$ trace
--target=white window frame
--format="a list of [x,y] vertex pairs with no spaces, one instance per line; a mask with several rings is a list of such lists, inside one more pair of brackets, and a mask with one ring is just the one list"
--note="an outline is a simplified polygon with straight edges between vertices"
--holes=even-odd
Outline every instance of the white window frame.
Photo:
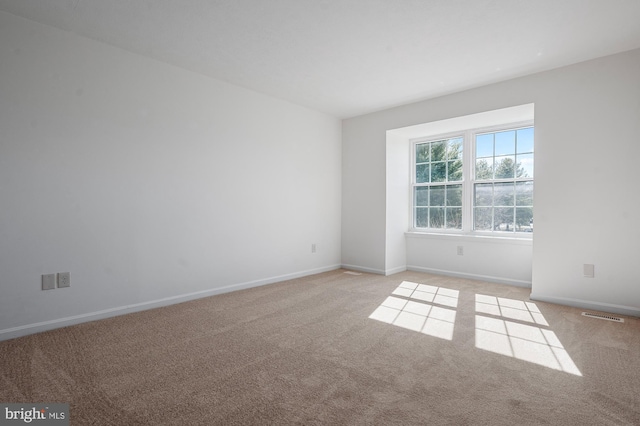
[[[465,206],[466,202],[465,197],[465,183],[466,173],[465,166],[466,132],[459,131],[450,133],[427,137],[414,139],[410,140],[411,152],[411,170],[412,175],[411,180],[411,192],[410,196],[411,204],[411,218],[410,222],[412,231],[419,232],[426,232],[453,233],[459,234],[464,231]],[[463,215],[463,229],[443,228],[419,228],[415,227],[416,220],[415,213],[416,209],[415,202],[415,187],[428,186],[427,182],[419,183],[416,182],[416,146],[420,144],[443,141],[460,138],[463,140],[463,175],[461,181],[449,182],[438,182],[437,185],[462,185],[463,191],[462,205]],[[446,224],[446,216],[445,221]]]
[[[440,234],[463,235],[502,238],[533,239],[533,232],[499,231],[477,231],[473,229],[473,205],[474,183],[491,182],[493,181],[475,181],[475,137],[479,134],[515,130],[528,127],[535,127],[533,119],[519,122],[513,122],[499,125],[475,128],[411,139],[409,141],[410,151],[411,172],[409,189],[410,211],[410,216],[409,220],[410,226],[409,232],[425,234]],[[419,228],[415,226],[416,220],[415,214],[416,210],[414,194],[416,186],[421,186],[416,180],[416,145],[426,143],[451,139],[460,137],[463,139],[463,175],[461,183],[463,188],[462,215],[462,229],[434,228]],[[535,135],[534,137],[534,170],[535,168]],[[535,172],[533,180],[535,188]]]

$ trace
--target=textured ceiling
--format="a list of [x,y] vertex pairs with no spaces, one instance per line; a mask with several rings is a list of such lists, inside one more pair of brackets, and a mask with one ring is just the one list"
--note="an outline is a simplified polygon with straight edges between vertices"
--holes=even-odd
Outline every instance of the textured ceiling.
[[179,0],[0,0],[0,10],[66,30],[193,71],[344,118],[349,117],[640,47],[640,0]]

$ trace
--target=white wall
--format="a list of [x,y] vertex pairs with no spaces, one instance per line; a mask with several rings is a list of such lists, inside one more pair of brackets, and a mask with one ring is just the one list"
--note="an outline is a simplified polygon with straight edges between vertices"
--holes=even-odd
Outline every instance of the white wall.
[[[531,275],[533,298],[621,313],[640,315],[640,294],[634,262],[640,255],[637,242],[640,238],[640,227],[634,225],[640,204],[636,186],[638,161],[640,157],[640,49],[579,64],[350,119],[343,122],[343,154],[342,255],[352,266],[386,273],[387,244],[398,244],[388,241],[386,217],[387,205],[385,179],[386,131],[393,129],[524,104],[535,103],[536,153],[535,215],[536,221]],[[584,263],[595,263],[596,277],[590,279],[581,276]],[[454,272],[465,274],[464,265],[456,266],[450,258],[448,263],[443,260],[443,269],[454,268]],[[485,274],[498,278],[514,272],[499,268],[497,273],[489,271]],[[432,249],[448,250],[447,242],[431,241]],[[413,241],[407,241],[408,263],[411,256]]]
[[[638,187],[638,174],[640,158],[640,49],[590,62],[551,74],[543,96],[536,103],[536,140],[543,141],[536,150],[536,168],[540,165],[540,172],[536,171],[535,206],[535,230],[532,298],[640,316],[640,278],[635,267],[640,257],[640,228],[638,219],[640,212],[640,191]],[[583,264],[595,264],[595,278],[583,278]]]
[[405,242],[404,234],[410,226],[410,191],[409,187],[411,168],[409,152],[410,146],[408,138],[400,136],[393,132],[387,132],[386,155],[386,210],[385,217],[386,221],[385,268],[385,274],[392,274],[406,270],[407,264],[407,246]]
[[[344,267],[369,272],[385,274],[385,191],[386,171],[385,163],[386,147],[383,141],[385,129],[376,125],[375,121],[369,121],[368,115],[355,120],[344,120],[342,131],[342,174],[343,178],[342,193],[342,263]],[[343,141],[350,141],[346,145]]]
[[[406,234],[406,259],[407,269],[411,270],[477,279],[526,287],[531,287],[532,265],[532,241],[524,239],[465,236],[455,236],[443,234],[413,234]],[[457,247],[463,247],[463,255],[457,255]]]
[[[67,324],[336,268],[340,265],[341,153],[340,121],[335,118],[23,19],[0,12],[0,256],[0,339]],[[71,272],[71,288],[41,291],[41,273]],[[317,253],[311,254],[311,243],[317,243]]]

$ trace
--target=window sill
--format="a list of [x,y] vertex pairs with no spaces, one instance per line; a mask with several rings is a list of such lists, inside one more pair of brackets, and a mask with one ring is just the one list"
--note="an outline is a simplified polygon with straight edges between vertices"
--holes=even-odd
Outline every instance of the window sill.
[[493,235],[472,234],[464,233],[445,233],[431,232],[409,231],[405,233],[405,237],[417,239],[434,239],[463,241],[483,243],[505,244],[516,245],[527,245],[529,246],[533,244],[533,236],[521,236]]

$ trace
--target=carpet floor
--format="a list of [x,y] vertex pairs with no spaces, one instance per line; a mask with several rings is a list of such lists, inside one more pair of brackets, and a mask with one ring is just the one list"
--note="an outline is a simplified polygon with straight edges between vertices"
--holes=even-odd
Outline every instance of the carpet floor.
[[640,319],[624,316],[624,324],[581,316],[582,310],[528,300],[529,289],[407,271],[387,277],[368,274],[354,275],[338,270],[298,279],[60,329],[0,342],[0,402],[69,402],[71,425],[273,425],[294,424],[404,425],[418,424],[485,425],[640,425]]

